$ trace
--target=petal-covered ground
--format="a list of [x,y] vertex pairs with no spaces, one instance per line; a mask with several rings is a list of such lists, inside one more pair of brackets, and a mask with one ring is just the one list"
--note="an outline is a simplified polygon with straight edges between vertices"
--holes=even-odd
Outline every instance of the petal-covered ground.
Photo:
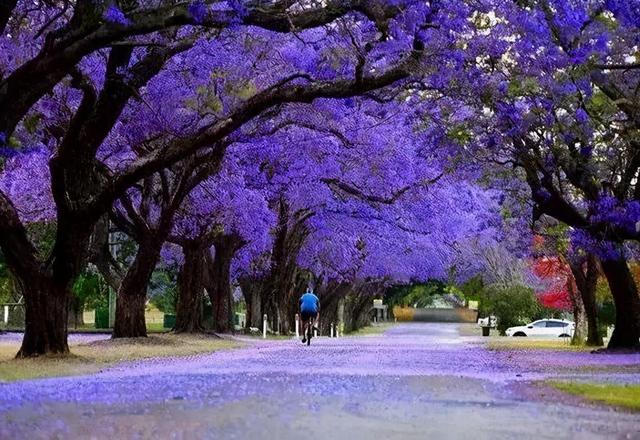
[[[402,324],[378,336],[331,339],[318,337],[309,348],[296,340],[250,342],[249,347],[184,358],[148,360],[118,365],[95,375],[25,381],[0,385],[0,438],[261,438],[354,439],[387,438],[554,438],[640,438],[640,418],[635,414],[561,400],[534,400],[521,390],[532,380],[572,377],[640,384],[640,354],[617,355],[543,351],[487,351],[479,337],[461,337],[456,324]],[[592,369],[616,371],[605,375]]]

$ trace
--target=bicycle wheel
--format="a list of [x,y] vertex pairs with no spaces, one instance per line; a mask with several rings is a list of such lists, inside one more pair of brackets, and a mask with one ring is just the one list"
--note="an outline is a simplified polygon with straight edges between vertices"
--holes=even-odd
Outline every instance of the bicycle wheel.
[[310,342],[313,335],[313,328],[312,324],[308,324],[307,327],[307,345],[310,346]]

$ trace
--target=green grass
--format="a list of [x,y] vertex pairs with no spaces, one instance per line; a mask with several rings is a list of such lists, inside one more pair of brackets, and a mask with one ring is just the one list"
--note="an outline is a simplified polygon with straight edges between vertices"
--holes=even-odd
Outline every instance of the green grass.
[[[282,335],[276,334],[269,334],[268,332],[266,339],[264,340],[287,340],[291,339],[296,336],[293,334],[288,335],[280,334]],[[264,339],[261,332],[257,334],[243,334],[242,337],[244,337],[258,340],[263,339]]]
[[578,396],[587,400],[599,403],[630,409],[636,411],[640,411],[640,385],[595,384],[588,383],[549,381],[548,384],[554,388],[567,393]]
[[492,338],[487,338],[486,345],[489,350],[543,350],[566,351],[590,351],[594,349],[594,347],[581,346],[575,346],[570,344],[562,338],[544,339],[516,338],[512,337],[490,337]]
[[[106,328],[102,328],[98,329],[92,324],[87,324],[83,325],[80,325],[76,327],[69,327],[69,332],[71,333],[75,332],[88,333],[111,333],[112,329]],[[172,330],[169,328],[165,328],[162,323],[147,323],[146,326],[148,333],[166,333]],[[25,328],[18,327],[12,328],[2,329],[8,331],[23,332]]]
[[0,380],[9,381],[47,377],[77,375],[94,373],[119,362],[158,357],[187,356],[202,353],[212,352],[217,350],[233,348],[239,346],[237,342],[206,335],[190,335],[158,334],[143,338],[138,338],[96,341],[84,344],[70,344],[71,354],[66,356],[50,356],[28,359],[13,359],[19,347],[17,342],[0,344]]
[[147,323],[146,325],[148,332],[153,333],[162,333],[171,331],[171,329],[165,328],[163,324],[164,323]]
[[344,336],[365,336],[378,335],[383,333],[398,324],[392,322],[385,322],[374,325],[371,325],[363,327],[353,332],[348,333]]

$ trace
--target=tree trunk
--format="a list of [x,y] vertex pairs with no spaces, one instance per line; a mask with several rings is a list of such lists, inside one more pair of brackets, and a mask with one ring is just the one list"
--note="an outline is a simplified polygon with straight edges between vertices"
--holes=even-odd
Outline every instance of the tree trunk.
[[71,292],[68,307],[69,305],[68,318],[68,327],[72,327],[76,329],[80,326],[84,325],[83,315],[84,309],[84,303],[82,300],[72,293]]
[[208,256],[208,277],[207,290],[212,304],[214,331],[221,333],[229,332],[232,328],[232,321],[231,317],[232,309],[232,297],[230,281],[230,269],[233,257],[239,247],[240,243],[237,236],[232,235],[228,235],[217,238],[214,244],[215,248],[215,255],[212,260],[210,253]]
[[143,337],[147,336],[145,317],[145,307],[147,296],[147,289],[153,272],[157,264],[162,246],[164,240],[149,240],[139,245],[134,261],[124,277],[117,296],[115,322],[112,338]]
[[261,282],[259,279],[252,277],[244,277],[239,280],[247,308],[246,325],[247,329],[251,327],[257,328],[261,328],[262,318],[262,299],[260,294],[262,289]]
[[353,332],[368,324],[368,313],[371,307],[371,300],[372,296],[364,291],[366,286],[361,286],[356,288],[345,298],[344,313],[344,320],[345,332]]
[[572,292],[572,303],[574,322],[575,325],[574,334],[571,341],[571,345],[584,345],[587,338],[588,329],[584,304],[580,292]]
[[257,288],[251,291],[252,300],[251,305],[250,322],[249,320],[246,322],[250,323],[250,326],[256,328],[261,328],[262,323],[263,319],[262,312],[262,299],[260,294],[260,290],[261,289]]
[[67,325],[69,292],[66,288],[55,284],[50,277],[35,276],[26,283],[20,283],[22,291],[25,296],[25,331],[21,347],[16,357],[20,358],[37,356],[45,354],[65,354],[69,352],[67,341]]
[[587,322],[587,339],[586,344],[590,346],[599,346],[603,345],[602,336],[599,331],[597,312],[596,292],[599,275],[597,258],[593,255],[589,255],[586,264],[586,272],[585,285],[580,291],[584,305]]
[[605,260],[601,261],[602,268],[609,284],[614,301],[616,312],[615,327],[607,348],[611,349],[624,348],[638,348],[640,336],[640,298],[634,281],[625,260],[620,259],[616,260]]
[[202,332],[204,329],[202,322],[202,302],[204,289],[205,261],[203,249],[192,243],[183,246],[184,263],[179,276],[179,291],[176,312],[176,316],[175,333],[191,333]]
[[288,333],[291,328],[297,306],[297,296],[295,291],[296,279],[298,274],[297,259],[301,249],[309,233],[305,222],[313,213],[302,210],[292,213],[286,199],[280,198],[279,203],[278,225],[274,231],[275,235],[271,255],[271,265],[261,294],[263,302],[262,308],[272,325],[272,330]]

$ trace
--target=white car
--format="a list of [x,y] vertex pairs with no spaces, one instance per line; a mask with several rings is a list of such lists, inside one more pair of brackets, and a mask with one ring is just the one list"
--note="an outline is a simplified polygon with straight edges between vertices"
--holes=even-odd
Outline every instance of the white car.
[[524,326],[510,327],[505,332],[507,336],[520,337],[528,336],[533,337],[570,337],[574,334],[575,323],[567,320],[553,319],[544,319],[536,321]]

